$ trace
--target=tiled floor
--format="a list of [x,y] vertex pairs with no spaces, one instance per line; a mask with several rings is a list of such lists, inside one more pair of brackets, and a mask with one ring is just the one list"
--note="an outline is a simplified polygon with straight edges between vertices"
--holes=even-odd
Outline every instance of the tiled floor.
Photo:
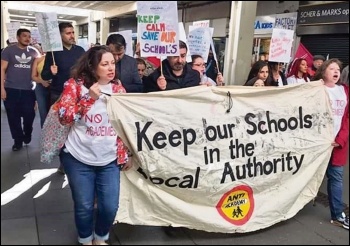
[[[34,123],[35,127],[32,142],[17,153],[11,150],[13,142],[9,130],[5,111],[2,106],[1,114],[1,245],[77,245],[75,224],[74,226],[73,206],[69,187],[64,176],[56,173],[57,161],[51,165],[46,165],[39,162],[39,146],[40,130],[38,114]],[[328,221],[329,214],[328,209],[321,204],[314,206],[308,204],[293,218],[257,232],[244,234],[227,234],[211,233],[183,228],[174,228],[170,230],[161,227],[141,226],[135,226],[124,224],[116,224],[111,231],[111,244],[116,245],[198,245],[207,245],[268,244],[277,245],[300,244],[309,244],[336,245],[349,244],[349,234],[347,230],[331,225]],[[349,203],[349,172],[347,167],[345,178],[345,202]]]

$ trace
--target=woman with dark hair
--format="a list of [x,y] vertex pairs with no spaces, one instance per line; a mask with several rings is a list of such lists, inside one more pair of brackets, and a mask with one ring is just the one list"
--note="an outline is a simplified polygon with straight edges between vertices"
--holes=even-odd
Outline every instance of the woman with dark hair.
[[271,84],[277,86],[283,86],[288,84],[285,75],[280,70],[280,64],[277,62],[270,62],[269,60],[268,64],[269,70],[269,79]]
[[[131,166],[130,158],[128,158],[127,149],[112,126],[107,115],[106,100],[106,95],[113,93],[126,93],[119,80],[116,81],[115,58],[107,46],[96,46],[89,49],[78,61],[72,71],[72,78],[65,83],[61,99],[58,104],[60,122],[65,125],[72,125],[69,134],[60,154],[60,160],[64,167],[69,183],[74,203],[74,211],[79,243],[86,245],[106,245],[105,240],[109,240],[109,231],[115,219],[119,201],[120,170],[128,170]],[[94,205],[95,195],[97,199],[97,217],[94,225]]]
[[342,197],[343,191],[343,177],[344,167],[347,161],[349,136],[349,87],[340,81],[341,62],[337,59],[331,59],[323,62],[321,66],[317,70],[313,80],[323,80],[327,90],[331,104],[333,115],[334,141],[332,142],[333,150],[326,172],[327,182],[327,189],[331,219],[331,223],[335,225],[340,226],[346,229],[349,229],[349,217],[344,212],[345,209]]
[[290,70],[287,76],[287,81],[288,85],[293,84],[310,82],[310,80],[308,77],[308,71],[307,73],[308,67],[307,62],[305,59],[301,58],[296,58],[298,59],[295,59],[291,66]]
[[256,85],[261,86],[263,83],[264,85],[265,86],[269,86],[271,85],[268,80],[269,70],[268,65],[265,61],[259,60],[253,64],[248,76],[246,83],[245,82],[244,86],[254,86]]
[[188,64],[190,64],[193,70],[195,70],[199,72],[201,80],[200,84],[203,85],[211,86],[215,86],[217,85],[215,81],[213,81],[210,77],[206,76],[205,71],[205,63],[201,55],[192,55],[191,58],[192,58],[192,62]]

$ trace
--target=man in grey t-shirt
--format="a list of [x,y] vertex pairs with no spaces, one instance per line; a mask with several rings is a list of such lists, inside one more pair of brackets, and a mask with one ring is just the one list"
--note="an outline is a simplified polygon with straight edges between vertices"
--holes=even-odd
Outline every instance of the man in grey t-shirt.
[[[1,98],[4,102],[4,105],[7,113],[8,121],[12,137],[14,140],[13,151],[17,151],[21,149],[24,143],[26,144],[30,143],[33,127],[33,123],[35,116],[35,112],[34,108],[35,104],[35,95],[31,78],[31,73],[33,61],[37,56],[35,49],[29,46],[31,35],[30,31],[26,29],[19,29],[17,32],[17,36],[18,44],[5,48],[1,54]],[[23,129],[22,126],[22,119],[23,117]]]

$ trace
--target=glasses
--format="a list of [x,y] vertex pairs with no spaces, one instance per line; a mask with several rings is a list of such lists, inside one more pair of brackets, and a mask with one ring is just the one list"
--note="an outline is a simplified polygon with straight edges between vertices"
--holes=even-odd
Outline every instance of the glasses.
[[199,67],[205,67],[207,65],[203,64],[192,64]]

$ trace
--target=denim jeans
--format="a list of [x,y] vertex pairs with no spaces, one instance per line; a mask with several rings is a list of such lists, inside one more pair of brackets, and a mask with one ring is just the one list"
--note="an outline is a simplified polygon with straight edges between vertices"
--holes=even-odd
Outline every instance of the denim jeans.
[[37,82],[35,89],[36,101],[37,99],[39,113],[40,117],[40,121],[41,127],[42,128],[46,117],[49,109],[49,89],[43,86],[42,84],[38,83]]
[[[79,237],[78,240],[81,243],[88,243],[94,239],[99,240],[108,240],[110,229],[115,219],[119,204],[120,171],[116,164],[116,160],[105,166],[93,166],[84,164],[76,159],[63,146],[60,156],[60,160],[64,167],[71,190],[74,206],[75,222]],[[97,197],[97,215],[94,228],[94,203],[95,193]]]
[[342,199],[343,187],[343,166],[335,166],[330,163],[329,164],[326,172],[327,180],[327,190],[329,203],[330,207],[331,217],[334,220],[341,217],[344,207]]

